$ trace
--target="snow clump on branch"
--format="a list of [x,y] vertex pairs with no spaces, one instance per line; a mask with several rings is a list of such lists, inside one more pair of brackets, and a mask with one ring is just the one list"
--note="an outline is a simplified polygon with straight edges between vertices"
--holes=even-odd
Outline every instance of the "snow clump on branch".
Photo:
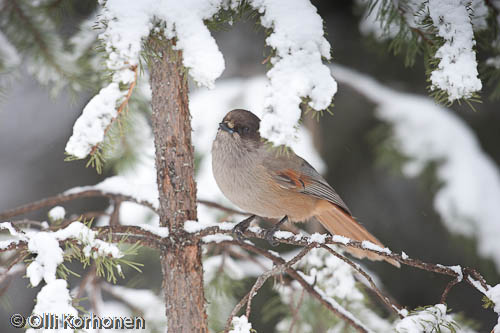
[[[182,51],[182,61],[190,76],[200,85],[213,88],[214,82],[222,73],[225,66],[223,56],[205,24],[223,9],[236,11],[242,2],[222,0],[207,1],[201,0],[160,2],[152,0],[135,1],[109,0],[100,2],[103,8],[97,22],[102,28],[99,38],[107,54],[106,69],[112,72],[111,82],[91,99],[74,125],[73,134],[66,145],[66,152],[77,158],[85,158],[103,141],[110,124],[118,116],[119,110],[129,98],[136,81],[136,73],[144,43],[152,32],[155,37],[175,40],[172,49]],[[261,24],[271,32],[265,43],[274,50],[270,59],[272,66],[267,75],[269,81],[265,106],[267,111],[264,115],[261,129],[262,135],[277,144],[288,144],[296,139],[298,122],[301,114],[300,105],[303,99],[307,99],[309,107],[315,110],[323,110],[329,106],[337,89],[337,85],[323,59],[330,59],[330,45],[324,37],[323,22],[316,9],[308,0],[295,0],[284,3],[267,0],[251,0],[248,4],[261,14]],[[298,12],[302,14],[300,22],[295,19]]]

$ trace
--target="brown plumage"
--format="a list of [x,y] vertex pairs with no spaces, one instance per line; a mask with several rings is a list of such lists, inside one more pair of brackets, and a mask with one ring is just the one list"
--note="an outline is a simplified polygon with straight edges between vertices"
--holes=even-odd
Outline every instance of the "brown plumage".
[[[366,240],[383,247],[381,243],[353,218],[349,209],[337,193],[309,163],[290,150],[286,153],[278,154],[276,150],[263,143],[260,137],[259,130],[260,119],[251,112],[237,109],[228,113],[221,124],[212,148],[212,166],[215,179],[221,190],[228,199],[245,211],[261,217],[281,219],[286,215],[292,222],[305,221],[315,217],[330,233],[341,235],[359,241]],[[358,258],[366,257],[372,260],[384,260],[398,267],[400,263],[365,250],[347,247],[347,251]]]

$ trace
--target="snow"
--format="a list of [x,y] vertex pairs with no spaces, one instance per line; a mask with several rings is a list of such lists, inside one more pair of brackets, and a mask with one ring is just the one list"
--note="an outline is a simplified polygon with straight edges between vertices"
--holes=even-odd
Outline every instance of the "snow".
[[269,253],[276,257],[281,258],[281,257],[280,253],[277,252],[272,250],[268,250],[268,254]]
[[[296,126],[300,118],[301,112],[300,108],[301,98],[310,97],[309,106],[315,110],[323,110],[329,106],[337,89],[337,85],[326,66],[322,62],[322,58],[330,59],[330,45],[323,35],[323,23],[314,6],[308,0],[291,0],[284,2],[269,0],[252,0],[248,3],[262,14],[260,21],[264,27],[273,30],[265,42],[276,52],[270,60],[272,67],[267,73],[269,81],[269,88],[264,107],[266,111],[263,116],[261,126],[261,135],[278,145],[287,144],[296,140]],[[302,17],[297,21],[297,13]]]
[[154,26],[153,22],[166,21],[163,27],[156,26],[155,32],[168,39],[176,38],[175,49],[182,50],[183,54],[183,65],[189,69],[190,76],[199,84],[209,87],[213,87],[214,80],[220,76],[225,67],[223,57],[214,39],[203,22],[212,18],[222,6],[223,0],[215,0],[209,1],[199,0],[159,2],[154,0],[134,1],[109,0],[104,3],[104,14],[103,18],[107,23],[106,30],[99,36],[104,42],[109,55],[108,68],[122,68],[125,64],[137,65],[143,41],[147,37]]
[[342,260],[332,255],[324,249],[312,249],[303,260],[303,264],[309,271],[308,275],[312,277],[316,280],[318,285],[322,288],[327,296],[349,301],[362,301],[364,297],[362,293],[357,289],[356,282],[357,282],[354,276],[354,271],[351,266],[346,263]]
[[13,245],[16,244],[16,245],[20,243],[22,241],[19,239],[14,240],[8,239],[10,240],[6,240],[0,241],[0,250],[4,250],[8,248],[8,247]]
[[452,269],[458,276],[457,275],[458,282],[461,282],[463,279],[463,273],[462,269],[460,265],[457,265],[453,266],[448,266],[448,268]]
[[23,239],[22,234],[21,234],[15,230],[15,229],[10,222],[3,222],[1,223],[0,224],[0,230],[5,229],[7,229],[12,236],[19,236]]
[[200,231],[204,229],[206,227],[197,221],[189,221],[189,220],[184,223],[184,230],[189,233],[195,233]]
[[68,239],[76,239],[78,243],[84,245],[83,251],[86,256],[101,257],[106,257],[121,258],[123,254],[116,245],[101,240],[96,238],[97,233],[80,222],[74,222],[65,228],[52,233],[50,233],[54,239],[60,241]]
[[352,240],[344,236],[338,235],[332,235],[332,241],[342,243],[342,244],[346,245]]
[[387,248],[383,248],[369,241],[362,241],[362,247],[366,249],[373,250],[384,253],[389,254],[393,253]]
[[326,238],[329,235],[327,234],[313,233],[310,237],[310,242],[314,242],[322,244],[324,243]]
[[248,318],[244,315],[243,315],[239,317],[233,317],[232,322],[232,329],[228,332],[231,333],[252,333],[252,324],[248,322]]
[[151,232],[151,233],[163,238],[169,236],[169,229],[166,227],[157,226],[146,224],[141,224],[139,225],[141,229]]
[[117,258],[124,256],[116,245],[105,242],[96,238],[97,233],[87,227],[79,222],[73,222],[68,226],[55,232],[44,232],[40,231],[32,232],[27,232],[25,238],[28,239],[28,251],[37,255],[34,259],[27,267],[27,274],[33,286],[37,286],[43,279],[46,283],[50,283],[56,280],[56,272],[58,265],[63,262],[63,251],[59,245],[59,242],[67,239],[76,239],[78,243],[83,245],[83,251],[86,256],[94,256],[92,257],[103,256]]
[[[223,56],[205,24],[222,8],[236,8],[238,1],[229,3],[225,0],[197,0],[160,2],[153,0],[133,1],[109,0],[100,2],[102,9],[96,19],[101,31],[98,37],[107,54],[106,68],[112,72],[111,82],[105,87],[88,103],[74,127],[74,131],[66,147],[67,153],[78,158],[85,158],[94,146],[103,141],[105,130],[116,115],[116,106],[126,95],[129,86],[134,80],[134,74],[131,68],[138,65],[143,46],[151,31],[158,38],[175,39],[174,49],[182,51],[182,61],[190,76],[200,85],[214,89],[214,82],[222,73],[225,67]],[[301,112],[300,105],[303,99],[308,99],[309,106],[316,110],[323,110],[329,106],[338,87],[326,65],[322,63],[323,58],[330,59],[330,45],[324,37],[323,22],[316,9],[308,0],[291,0],[284,3],[268,0],[253,0],[248,3],[261,14],[260,23],[271,32],[265,43],[275,51],[269,62],[273,65],[267,74],[268,80],[263,107],[262,135],[279,145],[296,141],[297,127]],[[92,36],[82,36],[84,42],[91,40]],[[301,21],[296,21],[296,15],[301,12]]]
[[[487,29],[488,8],[484,0],[433,0],[425,1],[417,0],[407,1],[403,3],[377,1],[372,7],[371,1],[363,0],[358,0],[358,3],[365,5],[365,13],[360,22],[360,30],[364,35],[373,34],[378,40],[394,39],[400,31],[400,26],[398,20],[387,22],[389,15],[381,15],[388,7],[397,6],[402,13],[403,22],[410,28],[417,29],[429,34],[434,34],[442,39],[443,43],[433,56],[439,60],[437,68],[433,70],[430,76],[432,90],[440,89],[447,93],[449,102],[464,98],[469,98],[482,89],[482,84],[478,76],[478,65],[476,60],[474,32]],[[426,20],[429,16],[432,22],[432,27],[429,27]],[[381,20],[383,17],[386,21]]]
[[28,251],[37,255],[31,263],[27,267],[26,272],[32,286],[36,287],[40,283],[42,279],[47,283],[50,283],[56,280],[56,274],[57,266],[63,262],[63,250],[59,247],[59,243],[52,233],[46,232],[36,232],[29,237],[28,247]]
[[494,307],[494,311],[499,315],[497,324],[493,329],[492,333],[500,333],[500,284],[497,284],[497,285],[491,288],[487,291],[486,296],[495,304]]
[[196,221],[189,221],[189,220],[184,223],[184,230],[189,233],[196,233],[210,227],[218,227],[222,230],[228,231],[233,229],[236,224],[235,223],[225,222],[215,223]]
[[[129,85],[134,81],[135,74],[131,68],[138,65],[144,40],[148,37],[154,20],[165,20],[166,24],[163,35],[168,38],[176,37],[177,42],[174,48],[183,51],[183,65],[189,69],[190,76],[200,84],[212,87],[215,79],[220,76],[224,68],[224,62],[223,57],[203,21],[210,18],[219,10],[222,1],[211,1],[195,0],[179,2],[175,1],[161,2],[150,0],[134,1],[110,0],[100,2],[103,7],[101,14],[97,18],[102,30],[98,36],[107,54],[106,67],[113,72],[111,82],[91,99],[74,125],[73,133],[68,142],[66,148],[67,153],[78,158],[85,158],[91,151],[92,147],[104,140],[105,130],[117,115],[116,107],[123,100],[127,93]],[[120,89],[120,85],[126,85],[126,89]]]
[[409,315],[397,323],[395,327],[396,332],[401,333],[417,333],[438,331],[444,333],[451,333],[452,331],[448,328],[451,323],[454,323],[452,316],[447,314],[447,308],[445,304],[438,304],[433,306]]
[[97,95],[93,97],[83,110],[81,115],[74,124],[73,133],[67,143],[65,150],[68,154],[81,159],[86,157],[91,151],[93,147],[104,140],[105,130],[117,115],[116,105],[126,96],[126,91],[120,90],[119,86],[119,82],[112,82],[102,90]]
[[259,233],[263,231],[263,229],[257,226],[252,226],[247,229],[250,231],[250,232],[258,234]]
[[471,284],[479,291],[483,294],[485,295],[487,294],[487,290],[483,287],[481,283],[470,276],[468,276],[468,279]]
[[274,237],[280,239],[289,239],[295,236],[294,235],[292,232],[279,230],[274,233]]
[[48,216],[51,221],[56,221],[64,219],[66,212],[63,206],[57,206],[55,207],[54,207],[48,212]]
[[476,43],[474,39],[472,23],[467,8],[469,1],[465,0],[429,0],[428,5],[429,12],[435,28],[438,29],[437,35],[444,39],[444,43],[436,52],[435,57],[441,59],[437,68],[431,73],[432,89],[440,89],[447,92],[449,102],[459,99],[464,98],[469,98],[476,92],[480,91],[482,87],[478,74],[476,56],[473,48]]
[[328,297],[321,289],[316,286],[315,285],[314,290],[334,308],[340,313],[344,315],[344,316],[348,318],[369,333],[373,332],[372,330],[368,328],[365,324],[360,321],[350,312],[339,304],[336,300],[331,297]]
[[[72,305],[72,299],[70,295],[66,281],[62,279],[55,279],[52,281],[47,283],[39,292],[37,296],[37,302],[33,310],[34,314],[42,315],[47,314],[55,314],[61,319],[64,315],[71,316],[77,316],[78,312]],[[35,332],[39,330],[29,329],[26,332]],[[68,331],[62,329],[62,325],[60,325],[61,329],[53,331]],[[53,330],[41,330],[49,332]]]
[[202,237],[202,241],[205,243],[219,243],[225,241],[231,241],[233,240],[232,236],[223,234],[215,234],[213,235],[209,235]]
[[395,148],[409,159],[403,166],[403,173],[408,177],[414,177],[421,173],[426,165],[432,161],[438,161],[436,176],[442,185],[438,190],[434,198],[434,207],[441,217],[446,228],[454,233],[476,238],[479,255],[492,258],[500,268],[500,244],[497,236],[500,232],[500,225],[498,221],[498,202],[500,202],[500,174],[495,163],[481,148],[477,137],[459,117],[451,111],[437,105],[428,98],[416,95],[400,93],[384,86],[364,75],[340,66],[332,66],[333,72],[339,81],[350,86],[377,105],[375,116],[392,125]]
[[401,255],[402,259],[406,260],[407,259],[410,257],[403,251],[402,251]]

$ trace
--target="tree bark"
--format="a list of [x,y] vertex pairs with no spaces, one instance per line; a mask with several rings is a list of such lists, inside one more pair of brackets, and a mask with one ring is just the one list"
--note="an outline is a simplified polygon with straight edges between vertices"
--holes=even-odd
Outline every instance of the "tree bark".
[[188,104],[188,88],[182,64],[182,53],[171,49],[171,41],[165,42],[152,39],[149,42],[150,57],[149,55],[150,77],[152,93],[152,120],[155,143],[156,157],[157,180],[159,191],[159,205],[160,225],[170,227],[170,237],[174,245],[162,250],[161,260],[163,275],[163,287],[166,305],[167,332],[208,332],[203,283],[203,273],[200,242],[190,238],[183,228],[185,220],[197,220],[196,201],[196,185],[194,179],[194,156],[191,141],[191,128]]

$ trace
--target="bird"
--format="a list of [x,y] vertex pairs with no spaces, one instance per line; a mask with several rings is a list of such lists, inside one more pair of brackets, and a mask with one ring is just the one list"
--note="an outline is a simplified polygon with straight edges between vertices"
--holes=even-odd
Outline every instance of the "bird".
[[[242,109],[234,109],[226,114],[219,126],[212,147],[212,169],[215,180],[222,193],[234,204],[252,215],[235,226],[234,230],[239,239],[255,217],[280,220],[266,232],[266,238],[272,245],[276,245],[273,235],[285,221],[300,222],[317,219],[331,234],[340,235],[358,241],[369,241],[383,248],[383,244],[356,220],[343,200],[321,175],[304,159],[294,153],[290,148],[280,153],[278,147],[273,147],[261,137],[259,130],[260,126],[260,119],[250,111]],[[347,251],[356,258],[367,258],[375,261],[384,260],[397,267],[401,265],[395,260],[360,248],[346,247]]]

